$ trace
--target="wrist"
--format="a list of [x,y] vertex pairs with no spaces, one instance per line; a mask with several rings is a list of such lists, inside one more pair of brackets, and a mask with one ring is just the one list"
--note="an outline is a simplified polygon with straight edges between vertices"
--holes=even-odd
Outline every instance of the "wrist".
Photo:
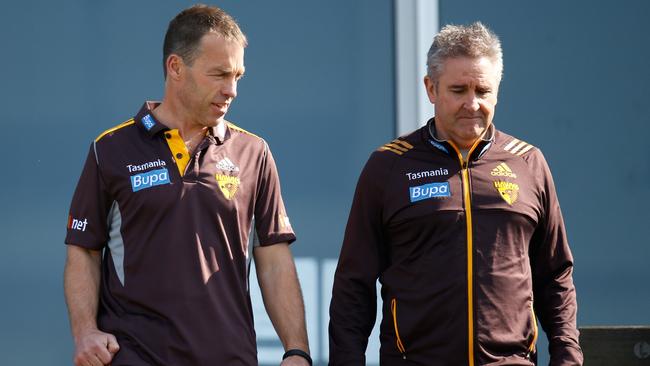
[[288,349],[284,354],[282,358],[283,360],[287,358],[292,356],[296,356],[304,358],[308,363],[311,366],[313,365],[312,359],[308,353],[302,350],[298,349]]
[[84,337],[89,333],[99,331],[98,327],[94,324],[87,324],[82,326],[78,326],[72,329],[72,335],[74,340],[76,341]]

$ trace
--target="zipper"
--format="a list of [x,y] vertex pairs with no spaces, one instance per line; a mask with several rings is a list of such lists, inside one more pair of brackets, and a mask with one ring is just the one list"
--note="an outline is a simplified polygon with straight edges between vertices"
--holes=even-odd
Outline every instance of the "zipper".
[[469,366],[474,366],[475,363],[474,358],[474,315],[473,292],[473,243],[472,220],[471,199],[469,169],[469,158],[480,141],[479,138],[471,147],[467,153],[467,159],[464,159],[460,151],[452,141],[447,141],[456,152],[460,163],[464,205],[466,216],[467,253],[467,295],[468,301],[467,305],[468,321],[468,354]]
[[530,358],[530,356],[534,351],[535,349],[538,336],[538,328],[536,316],[534,310],[533,304],[531,301],[530,305],[530,309],[532,317],[533,329],[533,338],[529,345],[527,355],[526,353],[526,358]]
[[391,311],[393,318],[393,322],[396,338],[396,346],[398,350],[402,355],[402,359],[406,360],[406,353],[405,348],[401,340],[399,333],[398,325],[397,320],[397,302],[395,297],[391,301]]

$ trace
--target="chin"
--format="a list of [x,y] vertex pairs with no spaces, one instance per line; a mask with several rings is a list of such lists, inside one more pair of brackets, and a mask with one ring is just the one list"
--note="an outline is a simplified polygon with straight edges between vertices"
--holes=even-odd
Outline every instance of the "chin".
[[200,126],[207,127],[213,127],[217,125],[223,119],[221,116],[220,118],[208,117],[209,118],[204,118],[199,120],[198,123]]
[[214,127],[216,126],[224,120],[222,116],[221,118],[213,119],[206,121],[205,126],[210,127]]
[[206,119],[211,126],[214,126],[218,124],[222,121],[223,121],[225,117],[225,113],[215,113],[217,114],[213,114]]

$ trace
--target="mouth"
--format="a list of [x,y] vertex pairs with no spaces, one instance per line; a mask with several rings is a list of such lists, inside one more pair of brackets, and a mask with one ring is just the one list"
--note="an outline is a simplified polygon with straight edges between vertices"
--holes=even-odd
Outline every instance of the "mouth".
[[483,117],[481,116],[459,116],[458,119],[462,119],[474,121],[482,121],[483,119]]
[[224,114],[228,111],[229,103],[225,102],[223,103],[211,103],[211,106],[214,111],[219,114]]

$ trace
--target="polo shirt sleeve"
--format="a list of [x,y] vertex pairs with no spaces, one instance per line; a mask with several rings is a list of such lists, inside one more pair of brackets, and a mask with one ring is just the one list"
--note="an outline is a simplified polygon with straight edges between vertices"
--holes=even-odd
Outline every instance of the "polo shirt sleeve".
[[110,198],[101,175],[96,156],[95,145],[93,142],[90,148],[83,170],[78,182],[72,201],[69,213],[67,225],[67,234],[65,240],[66,244],[76,245],[89,249],[99,250],[105,245],[108,239],[107,219],[109,210]]
[[285,242],[292,243],[296,238],[287,215],[281,194],[281,187],[276,165],[268,145],[264,142],[264,153],[261,167],[260,178],[258,188],[258,194],[256,199],[254,212],[255,216],[255,227],[260,246],[265,246]]

